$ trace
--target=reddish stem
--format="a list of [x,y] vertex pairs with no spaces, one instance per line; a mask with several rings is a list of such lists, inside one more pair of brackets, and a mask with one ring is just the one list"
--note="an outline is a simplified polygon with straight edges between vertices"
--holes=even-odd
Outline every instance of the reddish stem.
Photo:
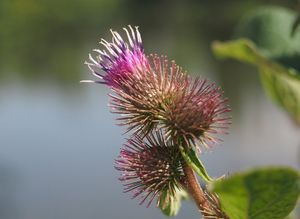
[[206,198],[206,196],[199,183],[191,167],[190,167],[184,162],[182,162],[183,170],[185,174],[186,183],[186,187],[190,194],[194,200],[201,213],[205,216],[205,212],[209,212],[209,209],[211,209],[211,206],[209,202]]

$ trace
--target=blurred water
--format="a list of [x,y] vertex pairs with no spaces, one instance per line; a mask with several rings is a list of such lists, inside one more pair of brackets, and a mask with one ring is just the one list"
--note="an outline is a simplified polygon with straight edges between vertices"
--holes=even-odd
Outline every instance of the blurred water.
[[[166,218],[154,207],[148,209],[137,205],[137,200],[130,200],[129,194],[123,194],[121,183],[117,180],[118,174],[113,167],[114,161],[123,142],[122,128],[115,125],[114,119],[107,106],[107,90],[101,86],[77,84],[77,88],[68,92],[63,92],[53,84],[41,84],[30,86],[15,82],[8,82],[0,86],[0,203],[0,218],[9,219],[74,219],[119,218],[126,219],[145,218]],[[232,127],[229,135],[225,136],[223,145],[214,147],[213,152],[205,153],[202,158],[212,176],[216,176],[261,165],[284,165],[299,168],[299,147],[300,141],[299,132],[285,114],[278,109],[266,99],[261,90],[242,93],[241,114],[234,118]],[[186,202],[183,206],[178,218],[199,218],[196,209],[192,203]]]

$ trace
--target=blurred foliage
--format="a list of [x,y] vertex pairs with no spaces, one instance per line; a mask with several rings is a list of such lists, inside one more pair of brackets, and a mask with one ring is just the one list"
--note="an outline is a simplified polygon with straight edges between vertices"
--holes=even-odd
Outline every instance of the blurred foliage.
[[298,172],[292,169],[286,168],[266,168],[262,169],[257,169],[247,172],[233,175],[226,179],[213,182],[210,186],[210,190],[216,193],[219,197],[221,203],[221,207],[231,219],[282,219],[288,216],[290,212],[294,209],[300,194],[300,176]]
[[217,56],[225,58],[229,57],[255,65],[259,68],[262,82],[266,91],[275,102],[284,107],[294,120],[300,124],[300,75],[295,69],[291,68],[287,68],[267,58],[262,54],[259,51],[255,46],[252,41],[246,40],[241,39],[241,40],[230,41],[225,43],[217,42],[213,43],[213,50]]
[[[80,0],[54,0],[50,1],[44,0],[0,0],[0,77],[9,77],[13,72],[30,80],[58,80],[64,82],[78,82],[82,69],[86,69],[83,63],[89,51],[96,46],[96,42],[109,35],[109,28],[120,29],[127,24],[140,25],[143,33],[147,51],[172,54],[179,62],[206,71],[210,62],[209,43],[212,39],[225,39],[229,38],[232,28],[242,14],[258,5],[277,4],[294,7],[296,0],[275,0],[271,1],[263,0],[249,0],[241,1],[231,0],[217,1],[201,0],[203,1],[191,0],[184,1],[178,0],[171,1],[163,0]],[[165,51],[167,47],[170,51]]]
[[297,22],[297,14],[293,11],[277,7],[264,7],[256,10],[245,15],[238,26],[236,36],[246,37],[252,40],[242,40],[230,41],[225,43],[215,42],[213,48],[215,54],[221,57],[230,57],[256,65],[259,69],[262,83],[269,96],[277,103],[285,109],[298,124],[300,124],[300,48],[300,28],[294,29],[294,23]]
[[52,1],[42,0],[30,0],[26,1],[20,0],[2,0],[0,3],[0,41],[1,73],[6,72],[20,72],[31,78],[40,78],[49,77],[49,75],[54,74],[61,80],[66,82],[74,78],[78,81],[78,70],[82,67],[83,60],[80,60],[80,54],[83,48],[82,41],[89,41],[92,35],[97,35],[102,26],[106,25],[110,16],[117,18],[118,13],[116,5],[121,3],[117,0],[104,1],[94,0],[84,0],[62,1],[56,0]]
[[272,6],[274,7],[261,7],[246,14],[239,23],[236,29],[235,38],[249,38],[254,42],[259,50],[264,56],[289,68],[293,67],[300,72],[300,27],[294,25],[297,20],[297,13],[291,10],[285,8]]

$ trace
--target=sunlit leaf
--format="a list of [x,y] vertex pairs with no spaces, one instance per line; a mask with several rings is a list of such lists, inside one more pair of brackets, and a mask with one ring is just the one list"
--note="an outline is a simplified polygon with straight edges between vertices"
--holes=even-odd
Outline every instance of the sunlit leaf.
[[288,68],[293,68],[300,71],[300,29],[298,28],[299,16],[295,11],[285,7],[273,6],[265,6],[261,7],[257,7],[253,10],[251,10],[241,17],[235,29],[234,39],[247,38],[254,42],[259,52],[269,59],[275,61]]
[[221,205],[222,210],[228,215],[230,219],[282,219],[288,216],[295,206],[300,194],[300,175],[294,170],[287,168],[268,168],[264,169],[259,169],[244,173],[234,175],[226,179],[213,182],[210,186],[210,190],[218,195]]
[[254,43],[247,39],[236,40],[222,43],[223,42],[214,42],[212,46],[214,52],[218,57],[223,58],[232,58],[248,63],[252,64],[258,67],[261,76],[261,80],[264,87],[269,96],[278,104],[284,108],[292,117],[294,120],[300,124],[300,73],[292,68],[287,68],[267,58],[259,52]]
[[298,15],[295,21],[294,21],[291,33],[292,38],[296,33],[299,27],[300,23],[300,14],[298,14]]

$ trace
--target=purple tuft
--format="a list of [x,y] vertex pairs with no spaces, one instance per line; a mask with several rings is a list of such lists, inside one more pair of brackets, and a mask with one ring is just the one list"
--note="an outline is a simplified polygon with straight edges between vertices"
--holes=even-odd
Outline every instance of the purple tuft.
[[[137,26],[134,30],[129,24],[129,29],[123,28],[127,34],[128,42],[129,43],[125,42],[118,32],[111,30],[112,36],[112,42],[108,42],[102,38],[100,42],[105,48],[104,50],[94,49],[94,51],[99,54],[94,57],[89,53],[89,61],[85,63],[96,77],[100,78],[100,81],[93,81],[93,82],[106,84],[111,87],[118,88],[122,82],[122,81],[126,81],[126,78],[137,71],[141,71],[149,69],[149,65],[147,57],[144,53],[144,49],[142,44],[142,40]],[[100,73],[101,70],[105,72],[104,74]]]

